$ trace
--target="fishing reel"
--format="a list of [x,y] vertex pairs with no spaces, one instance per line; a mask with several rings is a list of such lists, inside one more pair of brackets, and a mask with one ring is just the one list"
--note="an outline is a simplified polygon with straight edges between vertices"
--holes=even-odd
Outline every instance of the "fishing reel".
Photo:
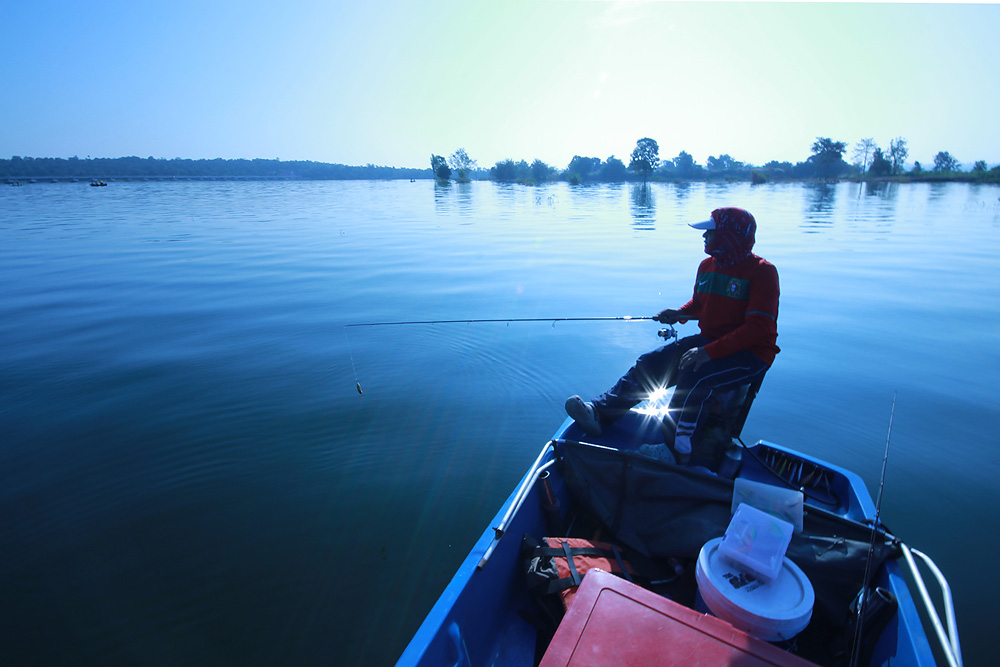
[[678,339],[678,335],[676,330],[671,324],[666,327],[659,330],[657,335],[667,341],[672,340],[676,342]]

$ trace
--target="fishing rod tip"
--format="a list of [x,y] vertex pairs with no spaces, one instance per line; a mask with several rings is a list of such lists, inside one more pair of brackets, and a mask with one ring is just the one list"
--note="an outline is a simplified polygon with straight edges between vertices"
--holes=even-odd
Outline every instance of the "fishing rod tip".
[[363,392],[359,382],[357,382],[356,384],[357,392],[360,394],[358,395],[363,395]]

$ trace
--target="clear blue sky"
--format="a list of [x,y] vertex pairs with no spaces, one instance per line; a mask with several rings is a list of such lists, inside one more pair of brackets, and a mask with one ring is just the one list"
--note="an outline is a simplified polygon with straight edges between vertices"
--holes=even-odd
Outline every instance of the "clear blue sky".
[[447,156],[461,146],[485,168],[504,158],[544,161],[563,168],[574,155],[627,158],[639,137],[656,138],[663,159],[687,150],[699,163],[723,153],[750,163],[805,160],[817,135],[849,143],[871,136],[883,148],[897,135],[907,139],[912,160],[928,165],[944,149],[963,162],[1000,163],[1000,4],[821,3],[457,0],[174,0],[75,2],[0,0],[0,156],[254,158],[425,167],[432,152]]

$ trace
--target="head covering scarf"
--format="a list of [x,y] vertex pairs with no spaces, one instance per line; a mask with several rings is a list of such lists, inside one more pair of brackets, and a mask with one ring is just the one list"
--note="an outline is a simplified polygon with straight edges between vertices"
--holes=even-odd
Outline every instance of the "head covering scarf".
[[712,213],[712,218],[715,223],[715,231],[713,240],[706,246],[705,251],[714,257],[716,266],[720,268],[728,268],[749,257],[755,242],[756,223],[754,217],[744,209],[733,207],[715,209]]

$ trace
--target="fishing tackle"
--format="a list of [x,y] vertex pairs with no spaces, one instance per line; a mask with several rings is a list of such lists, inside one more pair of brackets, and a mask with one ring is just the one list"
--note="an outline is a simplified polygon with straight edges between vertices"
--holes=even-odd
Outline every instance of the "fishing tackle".
[[861,642],[862,622],[868,602],[871,567],[880,520],[880,510],[883,493],[890,439],[896,401],[896,393],[894,392],[883,460],[878,494],[876,502],[875,515],[862,585],[857,612],[857,619],[853,641],[851,666],[857,665]]

